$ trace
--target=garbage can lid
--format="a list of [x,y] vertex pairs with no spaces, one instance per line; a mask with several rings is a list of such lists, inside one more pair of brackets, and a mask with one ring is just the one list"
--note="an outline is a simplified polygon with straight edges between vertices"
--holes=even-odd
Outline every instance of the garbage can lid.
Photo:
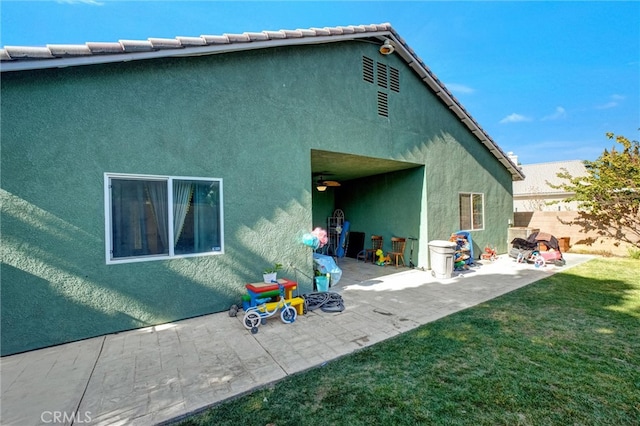
[[433,240],[428,243],[429,245],[430,246],[448,248],[454,248],[458,245],[454,242],[452,242],[444,240]]

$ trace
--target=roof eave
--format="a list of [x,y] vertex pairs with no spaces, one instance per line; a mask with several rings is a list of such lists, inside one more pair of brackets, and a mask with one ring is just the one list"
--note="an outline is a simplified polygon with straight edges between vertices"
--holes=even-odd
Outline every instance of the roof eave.
[[[135,52],[129,52],[85,55],[70,57],[56,57],[48,59],[20,59],[13,61],[3,61],[0,65],[0,72],[20,71],[53,68],[63,68],[77,66],[122,62],[171,57],[185,57],[202,56],[233,52],[294,45],[313,44],[319,44],[343,41],[349,39],[371,38],[371,33],[355,33],[351,34],[307,37],[295,38],[273,39],[256,41],[238,42],[205,45]],[[375,34],[389,34],[389,31],[382,31]]]
[[511,173],[513,181],[519,181],[524,180],[525,176],[521,169],[516,165],[512,161],[480,126],[446,87],[430,70],[397,34],[395,30],[391,29],[391,36],[392,40],[396,45],[396,51],[433,91],[442,101],[470,130],[489,150]]
[[88,49],[79,48],[74,49],[70,46],[58,46],[65,56],[58,57],[45,55],[51,48],[35,48],[34,53],[40,57],[32,59],[12,59],[6,50],[10,48],[0,49],[0,72],[19,71],[132,61],[157,58],[198,56],[284,46],[327,43],[367,38],[389,39],[395,43],[397,54],[419,75],[422,80],[441,100],[456,115],[511,174],[513,181],[524,180],[524,174],[498,146],[422,61],[388,23],[375,25],[322,28],[314,28],[302,30],[236,34],[226,34],[222,36],[180,37],[173,39],[150,39],[146,41],[121,41],[117,43],[103,43],[97,49],[104,48],[100,53],[87,54],[97,46],[87,43]]

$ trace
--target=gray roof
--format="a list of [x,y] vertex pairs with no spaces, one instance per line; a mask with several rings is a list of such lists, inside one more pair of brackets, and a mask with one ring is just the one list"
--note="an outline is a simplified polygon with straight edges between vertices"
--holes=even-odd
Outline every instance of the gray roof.
[[582,160],[571,160],[567,161],[550,162],[524,165],[521,167],[526,177],[525,179],[517,182],[513,182],[513,196],[527,196],[532,195],[541,196],[546,195],[565,194],[563,190],[550,187],[547,182],[556,185],[567,182],[566,180],[558,178],[556,174],[565,170],[573,177],[585,176],[587,172],[586,168]]
[[43,47],[6,46],[0,50],[0,72],[4,72],[63,67],[168,57],[205,55],[289,45],[327,43],[358,39],[367,39],[382,43],[388,38],[395,46],[395,51],[422,80],[510,172],[514,181],[523,180],[525,175],[509,158],[483,129],[444,85],[388,23],[379,24],[254,32],[246,32],[241,34],[201,35],[200,37],[152,38],[145,40],[121,40],[117,42],[88,42],[82,45],[67,45],[49,44]]

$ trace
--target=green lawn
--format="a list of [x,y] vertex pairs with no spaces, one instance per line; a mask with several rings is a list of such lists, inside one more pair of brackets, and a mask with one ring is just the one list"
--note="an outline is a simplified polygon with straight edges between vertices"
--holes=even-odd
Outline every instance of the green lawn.
[[432,425],[640,425],[640,260],[598,259],[554,275],[517,291],[426,325],[315,369],[286,379],[267,389],[262,389],[184,420],[180,425]]

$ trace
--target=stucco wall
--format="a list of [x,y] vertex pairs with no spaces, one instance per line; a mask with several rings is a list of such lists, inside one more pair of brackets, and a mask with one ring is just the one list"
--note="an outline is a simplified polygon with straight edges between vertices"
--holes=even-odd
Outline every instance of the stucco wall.
[[[502,221],[511,216],[510,175],[395,56],[380,57],[374,44],[347,42],[335,44],[291,47],[201,57],[165,59],[2,74],[2,230],[2,355],[104,334],[225,310],[244,293],[244,283],[260,280],[263,267],[276,261],[311,272],[311,254],[299,238],[335,207],[342,208],[358,229],[381,229],[390,234],[419,235],[422,265],[426,265],[427,240],[445,237],[458,227],[458,191],[485,192],[485,231],[473,232],[478,244],[504,242]],[[210,256],[115,265],[105,265],[104,172],[222,178],[224,187],[224,254]],[[373,180],[373,185],[346,185],[339,206],[313,195],[309,157],[312,148],[425,164],[415,169]],[[376,86],[362,81],[362,54],[400,68],[402,92],[390,95],[388,119],[376,114]],[[282,274],[300,280],[302,293],[311,290],[311,281],[287,267]]]

